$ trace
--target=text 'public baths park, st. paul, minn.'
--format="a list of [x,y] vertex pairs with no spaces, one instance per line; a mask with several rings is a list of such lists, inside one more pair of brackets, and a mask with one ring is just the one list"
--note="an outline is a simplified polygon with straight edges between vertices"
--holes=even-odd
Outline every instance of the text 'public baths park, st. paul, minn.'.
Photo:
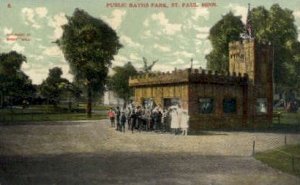
[[0,185],[80,184],[111,185],[133,184],[150,185],[162,184],[171,185],[194,184],[213,185],[267,184],[278,185],[300,185],[300,29],[300,3],[295,1],[280,1],[252,0],[251,5],[240,1],[198,0],[159,1],[153,0],[113,0],[101,1],[97,0],[39,1],[0,1]]

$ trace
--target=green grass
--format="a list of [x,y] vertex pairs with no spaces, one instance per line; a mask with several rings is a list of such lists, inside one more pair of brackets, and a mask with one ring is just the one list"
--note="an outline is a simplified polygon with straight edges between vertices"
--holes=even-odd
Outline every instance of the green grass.
[[[288,145],[284,147],[282,147],[277,149],[264,152],[256,153],[255,158],[265,163],[271,167],[275,168],[283,172],[284,172],[295,175],[300,177],[300,145]],[[294,156],[294,168],[293,170],[292,161],[292,156]]]
[[102,119],[106,118],[106,115],[97,114],[93,114],[91,118],[88,118],[86,114],[84,113],[30,113],[26,114],[10,114],[0,115],[0,122],[19,122],[38,121],[58,121],[77,120],[89,120]]
[[98,106],[97,109],[93,109],[93,110],[97,110],[98,112],[93,113],[91,118],[88,118],[85,112],[85,109],[79,107],[75,108],[70,112],[67,107],[61,106],[55,108],[54,106],[40,105],[34,105],[24,109],[20,108],[6,109],[0,109],[0,122],[16,122],[39,121],[54,121],[77,120],[82,120],[101,119],[106,118],[106,111],[101,112],[102,110],[106,110],[107,106]]
[[[281,116],[280,121],[280,123],[285,124],[299,124],[300,126],[300,111],[296,112],[298,113],[293,113],[287,112],[283,109],[277,109],[273,111],[276,112],[280,112]],[[274,118],[273,121],[274,124],[278,123],[278,122],[277,118]]]
[[[95,110],[101,111],[106,110],[110,110],[108,109],[112,106],[102,105],[92,105],[92,109]],[[82,103],[78,104],[78,108],[83,109],[87,108],[86,107],[86,105],[87,104]]]
[[299,111],[298,113],[291,113],[283,112],[281,118],[281,122],[284,123],[289,124],[287,123],[292,124],[300,124],[300,115]]

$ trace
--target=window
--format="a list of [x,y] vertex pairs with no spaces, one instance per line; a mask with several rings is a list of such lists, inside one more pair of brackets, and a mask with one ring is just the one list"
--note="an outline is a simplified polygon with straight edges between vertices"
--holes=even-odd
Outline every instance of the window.
[[259,113],[263,113],[261,114],[267,113],[267,98],[258,98],[256,101],[256,112]]
[[199,98],[199,113],[204,114],[206,114],[213,113],[214,109],[214,102],[213,98]]
[[223,99],[223,112],[226,113],[236,113],[237,111],[237,103],[236,98],[227,98]]
[[180,105],[180,99],[178,98],[164,98],[163,103],[164,101],[164,108],[168,108],[168,107],[176,105]]

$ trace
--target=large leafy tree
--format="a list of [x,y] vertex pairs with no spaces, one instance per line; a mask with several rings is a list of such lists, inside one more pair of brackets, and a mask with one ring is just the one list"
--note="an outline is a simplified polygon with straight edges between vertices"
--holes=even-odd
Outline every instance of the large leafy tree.
[[4,53],[0,54],[0,96],[1,108],[6,99],[7,98],[11,100],[23,99],[29,97],[27,96],[32,96],[32,95],[35,91],[35,89],[32,84],[31,80],[29,78],[21,69],[22,63],[27,61],[25,56],[14,51],[12,51],[8,53]]
[[67,84],[70,82],[66,79],[61,77],[63,73],[62,72],[61,68],[57,67],[53,67],[55,68],[49,69],[49,73],[47,78],[42,83],[40,86],[41,95],[43,95],[46,99],[47,97],[48,102],[52,103],[55,107],[58,104],[61,98],[62,92],[63,94],[64,89],[63,85],[66,84]]
[[[251,9],[251,21],[255,39],[259,42],[269,42],[273,45],[274,63],[274,77],[277,88],[280,87],[286,88],[286,86],[297,88],[299,85],[300,72],[299,68],[300,64],[300,56],[299,43],[297,40],[297,29],[294,23],[295,21],[291,10],[287,9],[282,9],[278,4],[274,4],[268,10],[261,6]],[[221,71],[228,71],[228,42],[235,40],[240,40],[239,33],[243,32],[244,27],[239,17],[233,16],[231,12],[226,15],[211,28],[209,38],[213,48],[212,52],[206,56],[207,62],[207,66],[209,69]]]
[[206,54],[207,64],[207,68],[218,71],[227,71],[228,67],[228,55],[229,51],[228,44],[231,41],[239,40],[240,34],[242,31],[243,33],[244,26],[241,20],[241,17],[237,16],[234,16],[232,12],[229,12],[229,13],[223,16],[221,20],[220,20],[211,28],[209,33],[209,37],[208,37],[211,42],[213,50],[207,56]]
[[129,87],[129,78],[130,76],[134,76],[138,74],[137,70],[135,68],[131,63],[130,61],[123,66],[117,66],[113,68],[114,72],[115,72],[113,76],[111,78],[109,82],[109,88],[115,92],[119,97],[125,100],[125,102],[129,102],[128,101],[133,94],[133,90]]
[[103,93],[108,71],[114,56],[122,46],[119,42],[119,38],[114,30],[102,20],[91,16],[83,10],[76,9],[71,17],[67,16],[68,22],[66,25],[62,26],[63,30],[63,35],[57,42],[64,54],[65,58],[69,63],[71,71],[75,77],[75,81],[79,82],[84,85],[87,92],[87,115],[91,117],[92,101],[92,93]]
[[297,57],[300,53],[300,50],[296,48],[299,46],[299,42],[297,40],[297,29],[294,23],[295,22],[292,10],[287,9],[283,9],[277,4],[275,4],[270,7],[270,10],[267,10],[263,7],[259,7],[252,9],[251,13],[252,15],[252,22],[256,40],[259,42],[269,42],[273,45],[274,63],[274,78],[276,83],[278,87],[283,86],[293,86],[295,85],[300,72],[295,70],[297,67]]

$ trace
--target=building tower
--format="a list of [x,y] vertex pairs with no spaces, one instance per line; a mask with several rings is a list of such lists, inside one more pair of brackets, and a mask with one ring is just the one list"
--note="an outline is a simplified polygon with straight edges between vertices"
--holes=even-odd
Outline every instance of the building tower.
[[245,95],[244,102],[245,106],[243,108],[244,115],[247,117],[247,120],[254,124],[259,124],[265,120],[269,123],[272,121],[273,93],[273,53],[272,46],[270,42],[264,42],[258,43],[254,37],[251,17],[250,6],[249,4],[248,9],[248,14],[245,28],[245,32],[241,34],[241,41],[229,42],[229,72],[238,74],[239,73],[248,75],[248,85],[246,90],[245,88],[244,97]]

